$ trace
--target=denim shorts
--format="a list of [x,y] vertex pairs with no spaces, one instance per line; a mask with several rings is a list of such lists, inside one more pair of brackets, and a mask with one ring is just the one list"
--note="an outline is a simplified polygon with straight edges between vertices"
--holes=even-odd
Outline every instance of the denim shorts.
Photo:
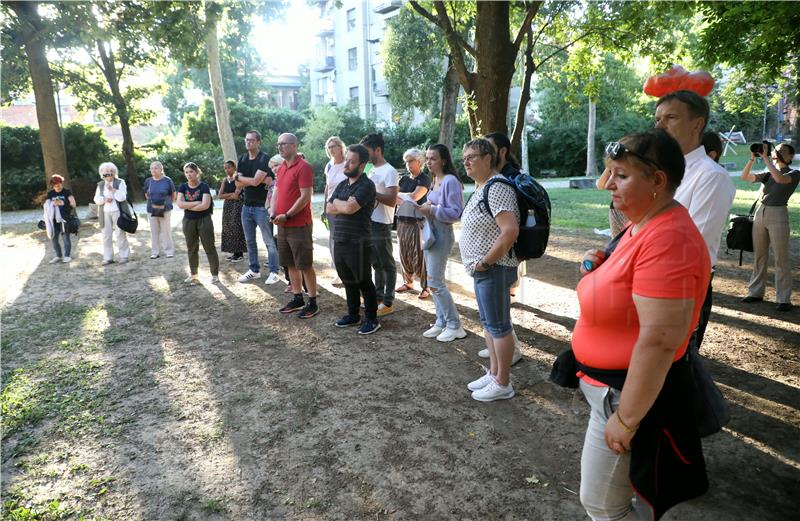
[[484,328],[494,338],[502,338],[512,332],[512,326],[510,314],[510,299],[509,290],[511,286],[517,279],[517,268],[498,265],[494,265],[484,272],[475,271],[474,276],[474,288],[481,322]]

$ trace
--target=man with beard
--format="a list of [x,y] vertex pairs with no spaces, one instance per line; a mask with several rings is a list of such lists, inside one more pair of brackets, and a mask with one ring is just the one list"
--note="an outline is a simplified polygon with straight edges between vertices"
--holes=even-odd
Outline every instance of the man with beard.
[[365,318],[357,334],[366,335],[376,332],[380,327],[377,318],[377,296],[371,273],[371,216],[375,206],[376,194],[375,184],[363,173],[369,158],[369,150],[361,145],[351,145],[347,150],[345,161],[344,172],[347,179],[339,183],[326,204],[326,213],[330,216],[336,216],[336,225],[333,230],[334,252],[334,262],[337,272],[345,287],[348,313],[334,323],[338,327],[357,326],[360,322],[359,310],[360,295],[363,295],[365,307]]

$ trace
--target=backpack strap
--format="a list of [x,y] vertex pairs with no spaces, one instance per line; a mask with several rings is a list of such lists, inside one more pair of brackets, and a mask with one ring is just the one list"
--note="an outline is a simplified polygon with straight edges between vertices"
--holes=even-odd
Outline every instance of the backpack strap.
[[515,196],[516,194],[516,184],[511,180],[505,177],[501,176],[495,176],[486,183],[483,188],[483,199],[481,202],[484,206],[489,214],[491,215],[491,210],[489,204],[489,189],[493,184],[498,183],[504,184],[509,186],[515,189]]

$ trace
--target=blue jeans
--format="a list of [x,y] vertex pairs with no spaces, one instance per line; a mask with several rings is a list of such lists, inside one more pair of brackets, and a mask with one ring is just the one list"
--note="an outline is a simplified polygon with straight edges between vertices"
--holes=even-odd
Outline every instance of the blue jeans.
[[56,257],[62,257],[62,251],[59,241],[59,236],[63,234],[64,242],[64,254],[63,256],[70,257],[71,251],[71,240],[70,235],[66,229],[66,223],[57,223],[54,219],[53,224],[54,229],[53,232],[52,243],[54,248]]
[[267,210],[262,206],[250,206],[244,205],[242,208],[241,220],[247,246],[248,253],[249,269],[255,273],[260,273],[260,265],[258,261],[258,250],[256,234],[256,227],[260,228],[262,237],[268,251],[268,259],[269,269],[271,273],[277,273],[279,269],[278,255],[273,233],[272,224],[269,222]]
[[446,285],[445,276],[448,258],[455,240],[452,224],[444,223],[435,219],[430,219],[436,241],[430,249],[424,251],[428,282],[436,311],[436,326],[457,329],[461,327],[460,318],[453,299]]
[[510,300],[509,289],[517,278],[517,268],[498,265],[493,265],[488,270],[481,272],[476,271],[474,275],[474,289],[478,305],[481,322],[485,330],[494,338],[502,338],[509,334],[513,331],[510,314]]

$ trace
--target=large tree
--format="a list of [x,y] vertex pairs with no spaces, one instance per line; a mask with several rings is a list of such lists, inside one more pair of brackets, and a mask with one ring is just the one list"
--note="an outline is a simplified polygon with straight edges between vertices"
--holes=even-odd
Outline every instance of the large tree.
[[797,2],[782,1],[778,2],[701,2],[695,5],[703,17],[705,24],[700,34],[698,43],[707,65],[712,66],[719,63],[742,68],[751,81],[765,85],[777,84],[789,91],[795,107],[794,142],[800,144],[800,7]]
[[[38,2],[3,2],[16,16],[7,18],[3,25],[3,54],[4,62],[3,95],[4,103],[11,93],[18,94],[25,90],[28,84],[25,80],[24,63],[27,62],[28,72],[36,103],[36,111],[45,170],[45,182],[56,174],[65,178],[65,184],[69,185],[70,178],[54,96],[51,71],[47,57],[47,43],[51,30],[38,14]],[[15,53],[12,60],[8,60],[11,53]],[[18,51],[24,48],[24,55]]]

